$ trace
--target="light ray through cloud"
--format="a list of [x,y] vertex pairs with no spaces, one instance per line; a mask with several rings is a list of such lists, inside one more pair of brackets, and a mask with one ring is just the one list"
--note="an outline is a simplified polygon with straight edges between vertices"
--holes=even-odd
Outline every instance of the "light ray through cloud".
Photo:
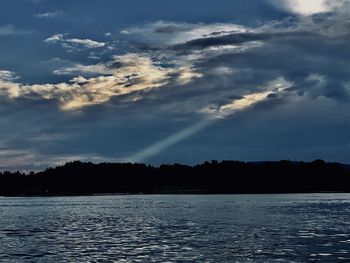
[[159,154],[169,148],[194,135],[221,120],[238,112],[246,109],[260,102],[262,102],[268,99],[271,94],[282,94],[287,89],[291,87],[292,83],[282,78],[278,78],[278,79],[271,81],[263,91],[247,94],[242,98],[223,105],[214,110],[206,111],[207,115],[206,118],[195,123],[178,132],[177,132],[162,140],[144,149],[125,160],[127,162],[136,163],[145,161],[154,156]]

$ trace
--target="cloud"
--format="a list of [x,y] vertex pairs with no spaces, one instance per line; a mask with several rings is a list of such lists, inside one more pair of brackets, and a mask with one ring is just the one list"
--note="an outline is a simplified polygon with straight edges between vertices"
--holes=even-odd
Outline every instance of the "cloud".
[[20,167],[27,166],[33,167],[34,163],[33,161],[34,157],[34,156],[33,152],[27,149],[23,150],[19,150],[9,149],[0,148],[0,154],[2,157],[0,161],[0,169],[5,170],[10,169],[10,170],[12,169],[10,168],[18,170],[22,168]]
[[[230,119],[233,113],[249,110],[251,119],[255,115],[260,116],[265,112],[271,113],[276,106],[274,115],[282,124],[297,132],[297,127],[304,125],[311,119],[316,122],[323,119],[323,115],[332,115],[333,107],[349,108],[350,102],[349,78],[350,72],[347,62],[350,58],[347,46],[350,35],[348,10],[345,1],[341,1],[343,9],[329,1],[321,2],[319,6],[309,5],[303,0],[289,12],[303,15],[268,23],[256,28],[242,27],[236,26],[241,30],[234,30],[232,25],[227,24],[220,30],[214,29],[213,25],[157,22],[137,28],[123,30],[124,37],[144,50],[155,53],[160,57],[167,58],[178,65],[189,64],[204,77],[194,82],[185,90],[162,91],[167,100],[157,99],[158,106],[165,115],[188,114],[195,120],[194,113],[204,114],[204,120],[200,120],[179,130],[175,128],[162,138],[154,139],[152,143],[143,147],[128,159],[134,161],[155,160],[169,148],[174,152],[176,145],[191,136],[211,127],[213,123],[210,118]],[[290,122],[277,109],[295,107],[296,116],[301,114],[305,123],[301,124]],[[303,106],[310,104],[309,110],[323,103],[325,107],[319,115],[316,110],[312,113],[312,117],[304,116]],[[233,129],[231,124],[227,124],[230,133]],[[217,130],[217,134],[225,134]],[[198,33],[198,27],[203,31]]]
[[215,36],[220,36],[230,34],[234,32],[245,32],[248,30],[247,27],[241,25],[225,23],[203,24],[180,23],[159,21],[154,23],[148,24],[142,27],[127,28],[121,31],[121,35],[126,35],[128,39],[132,39],[141,43],[145,43],[155,45],[173,45],[182,43],[200,38]]
[[8,25],[6,25],[0,26],[0,36],[3,35],[8,35],[13,34],[15,33],[14,26],[10,24]]
[[[229,96],[241,96],[248,87],[253,94],[258,85],[272,79],[283,78],[295,83],[294,89],[298,89],[299,94],[312,94],[301,90],[311,88],[309,79],[309,75],[321,75],[326,81],[322,89],[317,87],[320,96],[328,96],[340,100],[341,95],[347,92],[346,83],[341,78],[337,80],[339,74],[346,76],[347,66],[341,67],[335,72],[325,65],[344,63],[337,56],[346,45],[344,35],[348,34],[339,21],[345,21],[338,13],[323,17],[309,19],[276,21],[254,28],[232,24],[198,24],[167,22],[162,21],[123,30],[124,37],[132,44],[142,42],[141,50],[159,64],[148,64],[147,68],[157,68],[158,72],[151,72],[156,76],[155,87],[169,85],[171,79],[176,79],[176,84],[184,85],[201,76],[206,82],[198,82],[201,87],[191,84],[192,100],[197,96],[196,103],[192,103],[192,110],[196,113],[195,107],[201,107],[205,104],[211,105],[212,101],[226,101]],[[82,85],[87,92],[92,87],[105,85],[109,95],[90,95],[83,99],[80,95],[78,99],[67,99],[81,105],[90,105],[104,103],[111,97],[131,93],[115,87],[115,72],[123,72],[123,67],[118,60],[89,65],[78,63],[54,70],[54,74],[59,75],[79,76],[66,85],[75,91],[80,90]],[[129,80],[128,87],[135,87],[137,92],[149,89],[142,84],[150,85],[148,77],[144,83],[138,75],[133,81]],[[55,43],[82,43],[58,33],[45,41]],[[74,108],[73,104],[63,103],[65,109]],[[136,72],[140,69],[127,67],[129,72]],[[332,33],[327,33],[326,28],[332,27]],[[246,83],[240,83],[246,75]],[[329,93],[330,85],[334,91]]]
[[[57,73],[77,72],[76,70],[100,73],[103,71],[105,75],[100,75],[96,77],[86,78],[81,76],[73,78],[69,83],[28,85],[11,82],[9,79],[5,80],[0,80],[0,95],[13,99],[20,98],[35,99],[54,100],[58,101],[63,110],[76,110],[88,106],[100,104],[107,102],[113,97],[124,96],[141,92],[146,93],[154,89],[165,85],[171,82],[175,82],[179,85],[184,85],[193,79],[201,76],[190,69],[184,68],[167,68],[156,65],[147,55],[129,54],[122,56],[116,56],[113,61],[103,64],[84,67],[80,65],[76,69],[70,68]],[[138,99],[143,98],[140,93]]]
[[331,12],[342,6],[343,4],[347,2],[347,0],[335,0],[337,1],[329,0],[275,0],[267,0],[272,3],[278,7],[286,11],[300,15],[306,16],[318,14],[323,13]]
[[216,111],[211,110],[206,112],[211,115],[220,118],[224,118],[238,111],[246,109],[257,103],[261,102],[267,99],[273,95],[279,94],[284,92],[293,86],[293,83],[288,81],[283,78],[278,78],[271,81],[260,91],[244,95],[242,98],[232,100],[231,102],[220,105]]
[[98,48],[103,47],[107,44],[100,42],[95,41],[88,39],[81,39],[73,38],[71,39],[67,39],[66,41],[67,43],[78,44],[90,49],[93,48]]
[[318,88],[319,96],[328,96],[341,101],[347,93],[346,84],[349,71],[345,61],[350,55],[346,50],[347,40],[350,35],[348,20],[349,15],[340,10],[335,13],[309,19],[293,20],[295,21],[285,20],[264,25],[257,28],[247,28],[245,32],[232,32],[223,34],[212,34],[179,44],[169,45],[164,48],[160,48],[158,52],[174,52],[178,60],[186,60],[186,63],[190,63],[204,75],[215,79],[215,75],[220,78],[221,82],[231,78],[239,71],[250,69],[250,75],[258,75],[261,79],[264,75],[276,74],[293,81],[299,90],[311,88],[310,84],[307,80],[309,76],[315,74],[322,75],[326,84],[322,89]]
[[53,35],[50,37],[46,39],[45,40],[46,43],[56,43],[63,40],[64,39],[64,35],[62,34],[56,34],[54,35]]
[[0,170],[6,170],[17,171],[19,170],[24,172],[35,171],[41,171],[46,168],[50,166],[57,166],[62,165],[68,162],[79,160],[85,162],[93,162],[97,163],[104,162],[120,162],[121,160],[117,158],[111,158],[107,156],[103,156],[96,154],[91,153],[81,154],[71,154],[49,155],[41,153],[34,149],[10,149],[3,146],[0,149],[0,154],[2,158],[0,160]]
[[102,75],[106,75],[113,74],[113,73],[115,69],[111,68],[110,68],[103,63],[99,64],[91,65],[76,64],[66,67],[55,70],[54,71],[53,73],[57,75],[78,75],[87,76]]
[[62,47],[72,51],[81,51],[83,47],[83,49],[90,49],[101,48],[106,46],[106,43],[102,42],[95,41],[90,39],[68,38],[63,34],[55,34],[50,37],[46,39],[45,40],[46,43],[51,44],[61,44]]
[[198,49],[203,49],[207,48],[212,51],[224,51],[224,49],[229,49],[232,51],[236,49],[242,50],[242,46],[245,51],[247,47],[258,46],[260,42],[266,40],[272,36],[270,34],[264,33],[253,32],[251,33],[235,33],[222,36],[209,37],[194,39],[178,45],[174,46],[174,48],[179,50]]
[[57,11],[51,12],[39,13],[34,15],[35,18],[41,18],[45,19],[61,17],[64,15],[63,11],[59,10],[55,10]]
[[0,80],[7,81],[11,81],[15,80],[19,78],[15,73],[7,70],[0,70]]
[[0,25],[0,36],[19,35],[24,35],[29,33],[31,31],[23,30],[17,28],[12,24],[7,24],[5,25]]

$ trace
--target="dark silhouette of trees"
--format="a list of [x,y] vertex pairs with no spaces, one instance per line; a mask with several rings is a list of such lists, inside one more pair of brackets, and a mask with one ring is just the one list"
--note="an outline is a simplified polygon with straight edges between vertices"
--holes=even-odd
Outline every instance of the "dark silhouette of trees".
[[176,164],[168,164],[157,167],[143,164],[121,163],[104,163],[96,164],[77,161],[36,173],[32,172],[28,174],[17,172],[12,173],[7,171],[0,173],[0,195],[7,196],[56,195],[82,195],[111,193],[116,194],[122,194],[191,193],[218,194],[259,193],[293,193],[316,192],[350,192],[350,170],[348,166],[337,163],[327,163],[321,160],[317,160],[310,163],[285,161],[275,162],[261,162],[251,163],[235,161],[224,161],[220,162],[214,161],[192,166]]

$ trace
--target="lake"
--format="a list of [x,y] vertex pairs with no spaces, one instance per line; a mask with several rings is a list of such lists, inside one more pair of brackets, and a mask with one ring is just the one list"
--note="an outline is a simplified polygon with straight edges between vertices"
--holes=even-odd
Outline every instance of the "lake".
[[350,194],[298,194],[291,195],[160,195],[64,197],[16,198],[0,198],[0,262],[175,262],[335,262],[350,262]]

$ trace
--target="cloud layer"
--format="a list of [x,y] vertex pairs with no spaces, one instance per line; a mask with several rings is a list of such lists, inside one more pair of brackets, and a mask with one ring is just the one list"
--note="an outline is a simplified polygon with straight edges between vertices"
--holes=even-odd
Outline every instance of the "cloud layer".
[[[97,77],[85,78],[80,76],[72,79],[69,83],[50,84],[38,85],[24,85],[10,81],[14,79],[12,73],[7,71],[0,71],[0,87],[1,95],[6,96],[10,99],[24,98],[33,99],[37,99],[54,100],[58,101],[63,110],[73,110],[80,109],[87,106],[105,103],[113,97],[133,95],[125,99],[136,100],[141,99],[143,95],[153,89],[161,87],[171,81],[175,82],[180,85],[185,84],[195,77],[201,76],[189,69],[179,68],[177,69],[167,68],[155,65],[149,57],[135,54],[130,54],[117,57],[105,64],[84,67],[80,66],[76,70],[85,71],[92,71],[95,73],[105,74]],[[76,71],[72,67],[65,70],[71,72]],[[65,73],[63,69],[58,73]]]
[[[180,162],[193,163],[209,159],[239,159],[243,160],[290,159],[312,160],[318,158],[348,162],[349,142],[347,131],[350,127],[350,77],[348,43],[350,38],[349,1],[299,1],[295,0],[235,1],[192,1],[184,6],[179,3],[167,3],[166,9],[160,0],[149,9],[148,4],[118,1],[108,1],[103,5],[93,2],[89,6],[63,1],[58,5],[42,1],[29,11],[14,7],[21,15],[12,20],[1,9],[0,44],[0,124],[0,142],[3,168],[8,163],[13,167],[54,164],[76,158],[87,160],[142,160],[156,164],[167,162]],[[62,14],[65,19],[50,19]],[[117,16],[114,10],[123,10]],[[63,10],[59,14],[52,10]]]

